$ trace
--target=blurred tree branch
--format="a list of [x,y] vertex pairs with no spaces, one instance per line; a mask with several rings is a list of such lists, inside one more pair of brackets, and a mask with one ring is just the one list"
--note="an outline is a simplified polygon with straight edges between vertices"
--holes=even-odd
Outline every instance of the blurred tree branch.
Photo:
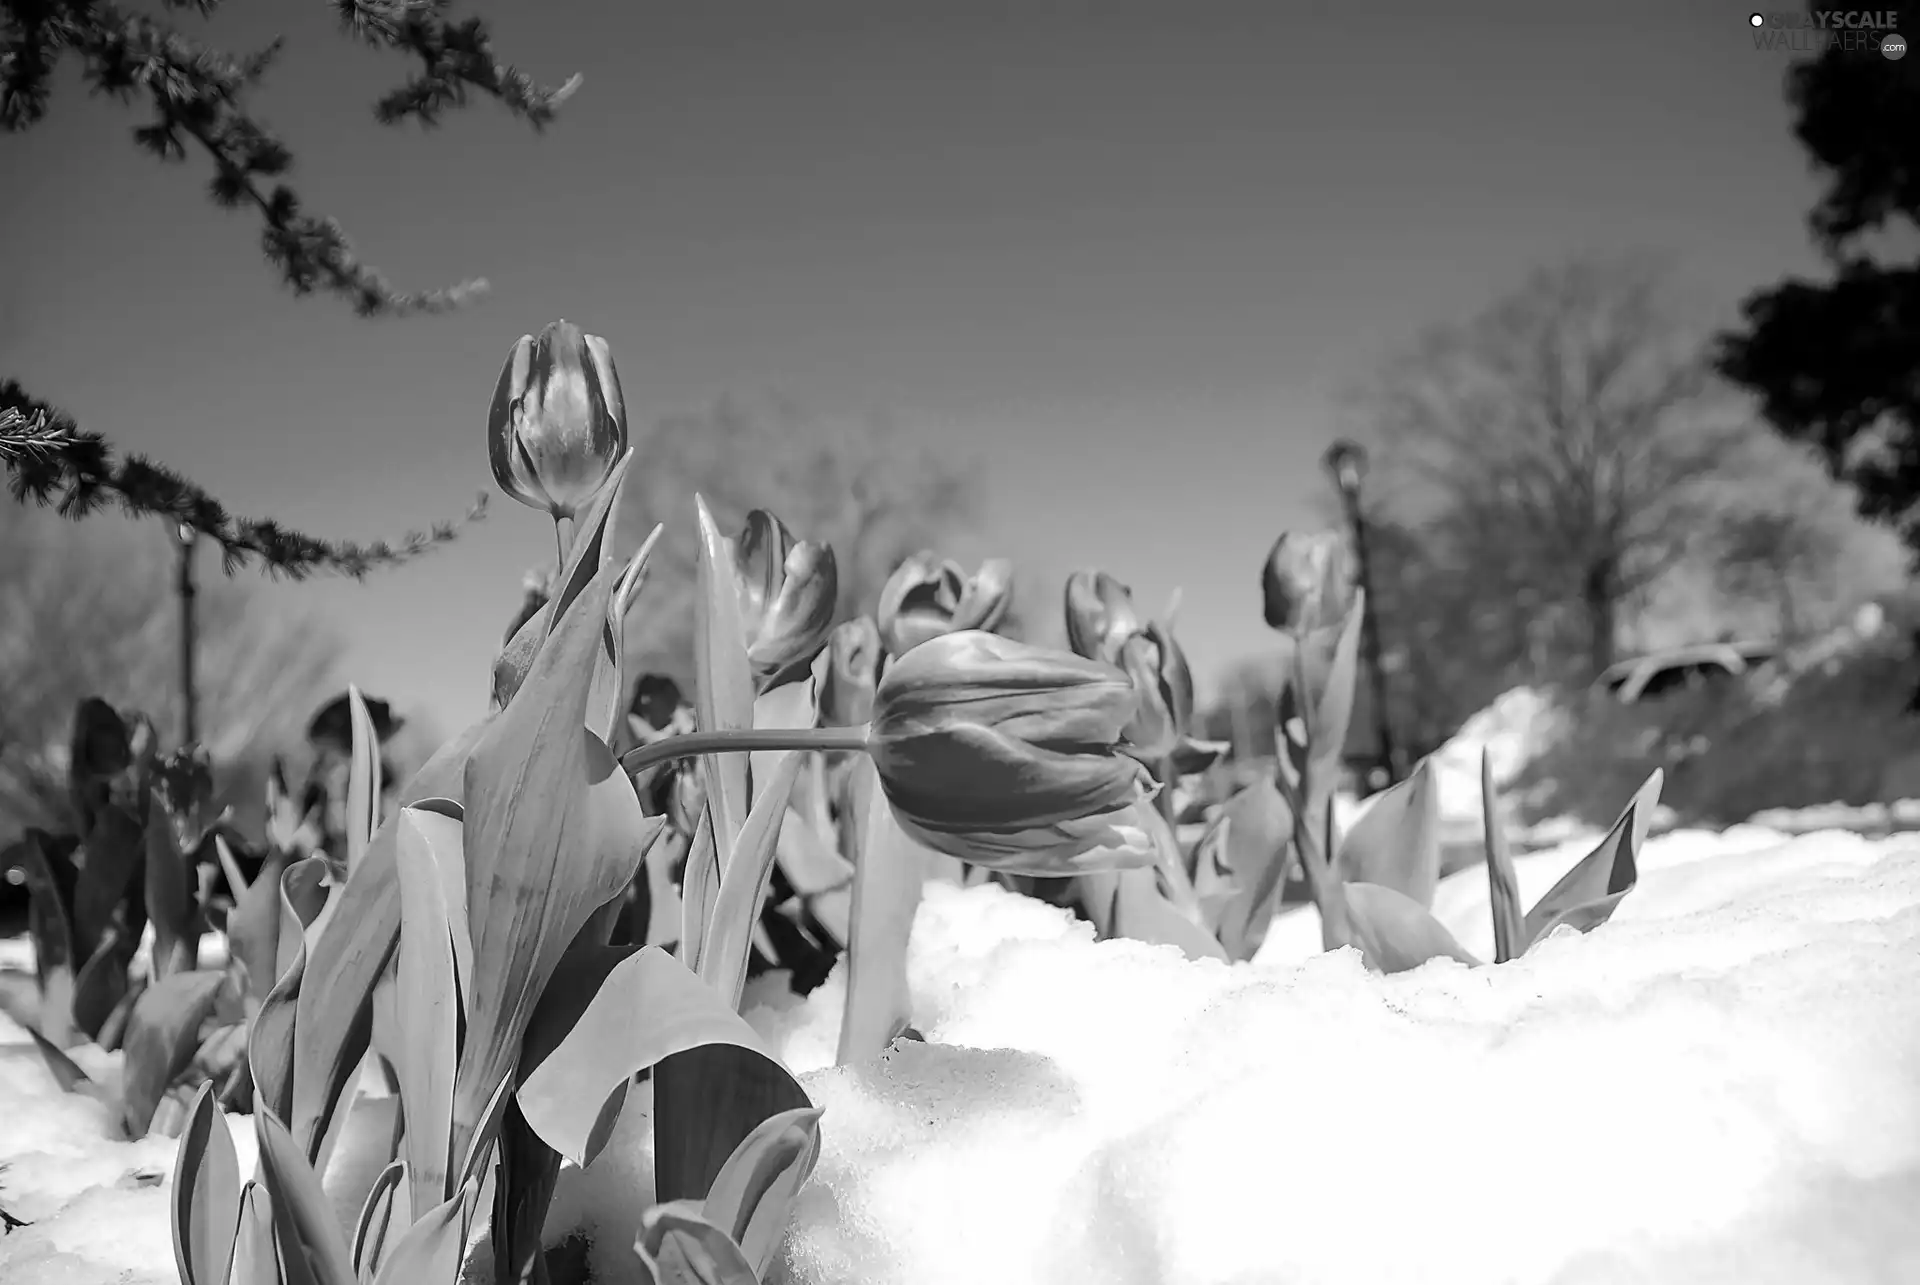
[[[211,198],[225,209],[251,205],[263,220],[262,246],[267,258],[297,296],[321,290],[348,299],[362,317],[442,312],[469,302],[487,289],[483,278],[427,291],[403,291],[358,257],[337,221],[306,212],[296,192],[278,179],[294,165],[291,150],[246,110],[242,99],[272,65],[281,44],[243,55],[209,47],[164,23],[101,0],[0,0],[0,129],[20,133],[46,116],[52,75],[63,56],[76,56],[89,87],[126,103],[141,97],[153,111],[153,119],[133,131],[137,145],[165,162],[183,161],[191,142],[212,161]],[[334,542],[283,530],[271,522],[235,520],[211,496],[179,475],[137,457],[118,458],[104,439],[9,381],[0,386],[0,405],[20,417],[14,431],[57,429],[30,449],[2,449],[16,500],[55,503],[66,517],[84,518],[112,494],[129,513],[158,515],[193,526],[222,546],[228,572],[249,558],[297,578],[319,568],[356,576],[407,560],[455,536],[455,524],[440,524],[428,535],[362,545]],[[580,84],[578,76],[552,89],[494,57],[487,28],[478,18],[456,22],[445,16],[451,0],[332,0],[344,30],[363,43],[416,58],[421,69],[376,104],[375,117],[387,126],[410,120],[432,127],[447,110],[466,106],[473,91],[494,99],[539,131]],[[211,16],[219,0],[166,0],[165,9]],[[484,499],[466,518],[480,517]]]

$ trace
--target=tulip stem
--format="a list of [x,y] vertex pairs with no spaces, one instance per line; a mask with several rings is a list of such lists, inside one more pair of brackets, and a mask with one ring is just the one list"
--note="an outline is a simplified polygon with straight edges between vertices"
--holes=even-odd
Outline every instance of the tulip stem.
[[560,578],[565,574],[567,558],[568,542],[563,531],[563,518],[555,515],[553,522],[556,542],[557,556],[554,593],[559,593]]
[[630,751],[621,758],[621,766],[630,776],[658,763],[710,753],[787,750],[838,751],[865,751],[868,743],[868,726],[853,727],[745,729],[687,733],[665,737]]

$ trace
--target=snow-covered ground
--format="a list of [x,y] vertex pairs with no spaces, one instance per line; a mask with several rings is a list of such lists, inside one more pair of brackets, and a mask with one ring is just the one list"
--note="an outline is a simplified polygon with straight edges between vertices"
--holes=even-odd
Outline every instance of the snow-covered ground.
[[[824,1108],[824,1156],[798,1206],[781,1281],[874,1285],[1159,1285],[1406,1285],[1649,1282],[1801,1285],[1917,1281],[1920,1277],[1920,836],[1800,835],[1749,825],[1720,834],[1678,831],[1649,844],[1639,887],[1597,932],[1549,939],[1516,963],[1470,969],[1442,962],[1390,979],[1364,973],[1352,952],[1321,954],[1312,910],[1286,915],[1255,965],[1228,968],[1126,941],[1100,944],[1062,912],[992,887],[929,886],[910,961],[917,1021],[932,1043],[902,1046],[875,1066],[833,1069],[840,978],[804,1002],[775,1002],[751,1014]],[[0,1279],[14,1285],[172,1282],[166,1187],[173,1142],[108,1143],[102,1107],[54,1088],[22,1031],[0,1018],[0,1204],[35,1224],[0,1241]],[[589,1170],[564,1173],[549,1233],[586,1230],[601,1283],[636,1280],[627,1249],[647,1193],[645,1098],[635,1095],[610,1150]],[[1483,870],[1444,880],[1435,911],[1470,950],[1490,952]],[[1522,900],[1534,899],[1585,849],[1572,844],[1519,859]],[[80,1058],[110,1082],[113,1058]],[[245,1166],[251,1130],[234,1120]]]

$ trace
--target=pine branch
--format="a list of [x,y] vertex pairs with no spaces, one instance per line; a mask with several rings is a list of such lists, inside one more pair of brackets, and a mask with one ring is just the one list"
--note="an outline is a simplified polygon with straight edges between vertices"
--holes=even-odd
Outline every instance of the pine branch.
[[459,528],[484,516],[486,497],[481,495],[461,522],[435,524],[427,533],[408,533],[398,543],[330,541],[289,530],[272,521],[238,518],[197,485],[169,469],[138,456],[116,458],[101,435],[79,430],[71,417],[29,396],[16,381],[0,381],[0,453],[10,474],[9,488],[16,501],[52,505],[62,516],[79,519],[101,511],[112,500],[129,516],[158,516],[196,530],[220,545],[227,574],[256,559],[268,573],[301,581],[316,571],[328,571],[359,579],[371,571],[400,565],[456,538]]
[[[183,161],[190,139],[214,162],[210,196],[223,207],[251,205],[262,215],[262,250],[299,296],[322,290],[349,300],[362,316],[438,313],[460,307],[489,288],[481,277],[437,290],[401,291],[381,271],[361,261],[337,221],[308,213],[290,186],[260,182],[289,172],[294,162],[287,146],[245,110],[241,98],[260,80],[278,52],[278,42],[253,55],[239,56],[203,45],[147,15],[127,13],[107,0],[0,0],[0,129],[17,133],[44,117],[52,66],[67,50],[80,54],[91,87],[125,101],[142,92],[150,101],[156,118],[133,131],[138,145],[165,161]],[[488,28],[477,18],[454,23],[443,15],[451,0],[332,0],[345,29],[366,44],[418,58],[423,70],[376,103],[375,118],[388,126],[410,119],[433,127],[447,109],[467,106],[472,90],[494,99],[538,131],[545,128],[582,81],[577,74],[559,87],[547,87],[493,56]],[[167,0],[166,8],[211,14],[219,0]]]

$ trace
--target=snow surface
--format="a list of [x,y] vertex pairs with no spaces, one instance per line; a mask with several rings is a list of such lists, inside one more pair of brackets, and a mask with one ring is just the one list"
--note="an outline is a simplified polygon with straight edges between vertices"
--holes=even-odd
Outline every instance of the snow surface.
[[[1068,1285],[1357,1285],[1893,1282],[1920,1275],[1920,836],[1804,835],[1746,826],[1717,835],[1687,830],[1650,842],[1639,887],[1600,930],[1548,939],[1516,963],[1470,969],[1444,961],[1392,979],[1366,974],[1351,951],[1321,954],[1312,910],[1286,915],[1256,964],[1230,968],[1133,942],[1097,943],[1064,913],[997,888],[930,885],[915,928],[910,964],[916,1021],[930,1038],[862,1068],[831,1068],[843,981],[838,974],[808,1000],[764,1003],[750,1014],[826,1110],[822,1162],[799,1202],[779,1282]],[[55,1089],[19,1028],[0,1018],[0,1205],[36,1224],[0,1241],[0,1278],[12,1285],[172,1282],[166,1191],[128,1173],[171,1169],[173,1142],[109,1143],[104,1108]],[[635,1281],[628,1245],[648,1194],[646,1097],[636,1094],[607,1153],[589,1170],[564,1172],[548,1236],[586,1231],[600,1282]],[[1490,951],[1484,871],[1475,868],[1442,882],[1435,912],[1476,953]],[[1572,844],[1519,859],[1522,899],[1537,897],[1584,849]],[[113,1057],[75,1054],[111,1085]],[[251,1168],[251,1129],[232,1120],[244,1167]]]

